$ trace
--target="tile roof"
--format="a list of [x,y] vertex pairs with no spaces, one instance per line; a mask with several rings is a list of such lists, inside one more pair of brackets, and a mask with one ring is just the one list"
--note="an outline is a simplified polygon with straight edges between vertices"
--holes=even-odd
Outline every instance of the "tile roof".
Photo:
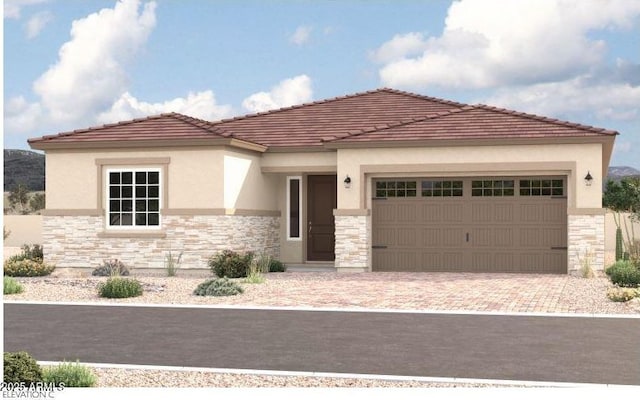
[[529,138],[616,135],[616,132],[483,105],[469,105],[386,88],[376,90],[365,92],[213,122],[206,121],[175,113],[171,113],[37,138],[28,140],[31,145],[123,141],[141,141],[195,139],[236,139],[272,148],[322,147],[328,142],[338,145],[342,143],[354,143],[475,138]]
[[349,132],[349,136],[338,138],[330,141],[338,143],[406,141],[419,140],[490,138],[496,139],[517,138],[579,137],[609,135],[616,135],[617,132],[549,118],[483,105],[476,105],[463,107],[434,115],[403,121],[381,128],[369,127]]
[[168,113],[122,122],[66,132],[55,135],[50,135],[39,138],[29,139],[29,143],[45,143],[49,142],[62,143],[121,141],[181,139],[185,138],[196,139],[200,138],[207,139],[215,138],[222,139],[223,137],[215,133],[210,122],[176,113]]

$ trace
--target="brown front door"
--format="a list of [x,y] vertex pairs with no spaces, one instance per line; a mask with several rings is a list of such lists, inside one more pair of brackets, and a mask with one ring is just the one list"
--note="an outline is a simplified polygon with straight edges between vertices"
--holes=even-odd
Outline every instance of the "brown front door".
[[337,206],[337,179],[335,175],[308,175],[307,212],[307,260],[312,261],[333,261],[335,258],[335,225],[333,211]]

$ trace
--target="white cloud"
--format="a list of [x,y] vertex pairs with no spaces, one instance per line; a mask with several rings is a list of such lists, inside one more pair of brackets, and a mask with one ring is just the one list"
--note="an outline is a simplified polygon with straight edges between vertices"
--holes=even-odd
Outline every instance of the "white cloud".
[[617,140],[614,145],[614,152],[617,153],[628,153],[631,151],[632,147],[632,143],[628,141],[623,141]]
[[4,0],[4,18],[19,19],[21,16],[21,11],[22,7],[27,6],[43,3],[49,0]]
[[42,104],[47,110],[51,119],[57,122],[71,122],[77,120],[82,116],[93,115],[107,107],[122,94],[126,91],[127,77],[124,67],[146,41],[156,22],[154,2],[145,3],[139,14],[140,3],[138,0],[121,0],[111,9],[105,9],[73,22],[71,30],[71,39],[60,48],[58,61],[34,82],[34,91],[40,96]]
[[42,30],[53,18],[53,14],[47,11],[46,11],[35,14],[31,17],[25,25],[26,33],[27,38],[32,39],[39,35]]
[[309,26],[302,25],[298,27],[293,34],[289,37],[289,41],[297,45],[302,45],[308,42],[313,28]]
[[633,86],[625,82],[607,83],[594,83],[581,76],[567,81],[537,84],[522,87],[502,89],[498,90],[485,101],[489,104],[528,112],[540,115],[570,115],[588,111],[600,119],[627,121],[640,118],[640,86]]
[[261,112],[269,110],[303,103],[311,101],[312,95],[311,79],[306,75],[301,75],[281,81],[268,92],[261,92],[255,93],[244,99],[242,103],[243,107],[250,112]]
[[186,98],[177,98],[163,102],[154,103],[150,103],[138,100],[126,91],[118,100],[114,102],[110,109],[100,114],[97,119],[99,123],[109,123],[126,120],[169,112],[175,112],[206,120],[214,121],[231,116],[232,111],[230,106],[226,105],[217,105],[214,93],[210,90],[196,93],[189,93]]
[[409,56],[413,56],[421,54],[428,47],[426,41],[425,43],[423,34],[412,32],[413,33],[401,34],[397,34],[390,40],[386,42],[379,48],[371,53],[370,56],[373,61],[380,63],[387,63],[400,60]]
[[4,114],[4,123],[5,133],[16,133],[33,132],[41,121],[43,116],[43,110],[38,102],[28,103],[23,96],[18,96],[10,99],[5,103]]
[[414,88],[437,86],[456,88],[486,88],[509,84],[522,84],[534,82],[551,82],[565,79],[587,71],[592,67],[602,62],[606,51],[606,43],[588,36],[592,30],[615,28],[629,28],[640,13],[640,2],[623,0],[586,0],[578,2],[566,0],[526,0],[516,1],[488,0],[484,1],[462,0],[453,3],[449,9],[444,30],[441,36],[424,38],[418,33],[397,35],[374,52],[378,61],[384,64],[379,73],[384,85]]

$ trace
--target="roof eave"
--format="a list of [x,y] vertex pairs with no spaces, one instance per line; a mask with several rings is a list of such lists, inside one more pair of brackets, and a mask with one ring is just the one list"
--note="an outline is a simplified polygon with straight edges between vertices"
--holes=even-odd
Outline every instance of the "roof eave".
[[485,138],[481,137],[469,138],[443,139],[398,140],[358,141],[335,141],[323,143],[326,149],[347,149],[370,148],[389,148],[412,147],[420,146],[427,147],[442,147],[481,146],[510,145],[517,144],[550,144],[595,143],[608,143],[614,139],[616,135],[612,134],[611,135],[560,137],[526,138]]
[[28,143],[31,148],[37,150],[80,149],[130,148],[167,147],[208,146],[228,146],[263,153],[269,148],[266,146],[234,138],[217,138],[168,139],[139,140],[117,141],[112,140],[76,141],[63,141],[29,140]]

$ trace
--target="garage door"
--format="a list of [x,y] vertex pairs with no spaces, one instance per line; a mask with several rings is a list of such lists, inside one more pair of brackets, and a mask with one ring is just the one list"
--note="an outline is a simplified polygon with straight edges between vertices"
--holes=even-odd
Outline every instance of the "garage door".
[[372,217],[373,271],[446,271],[543,273],[567,273],[567,216],[566,179],[562,177],[524,177],[512,178],[435,178],[375,179]]

